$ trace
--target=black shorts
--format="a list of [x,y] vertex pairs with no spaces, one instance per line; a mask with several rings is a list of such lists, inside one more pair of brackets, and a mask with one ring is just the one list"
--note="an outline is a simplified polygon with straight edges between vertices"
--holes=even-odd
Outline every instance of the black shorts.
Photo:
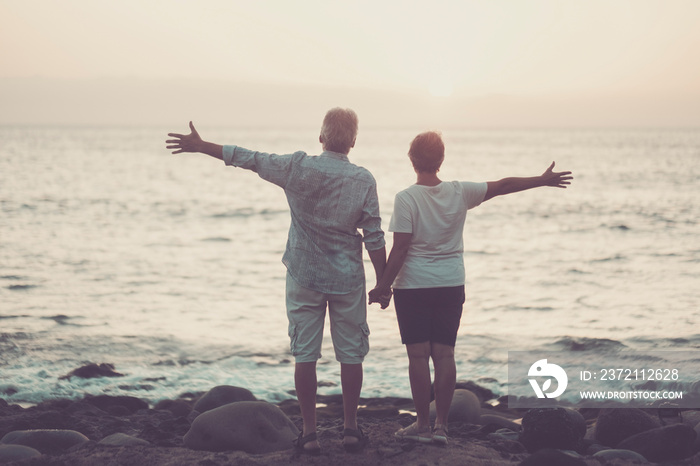
[[413,289],[394,289],[394,301],[401,337],[403,344],[414,344],[428,341],[455,347],[456,338],[460,323],[465,296],[465,289],[464,285],[452,287]]

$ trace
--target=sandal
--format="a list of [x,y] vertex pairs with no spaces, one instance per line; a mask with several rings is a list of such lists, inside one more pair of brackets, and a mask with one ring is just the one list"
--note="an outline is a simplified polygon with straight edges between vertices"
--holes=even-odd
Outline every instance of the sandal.
[[357,439],[359,441],[351,443],[347,443],[343,440],[343,445],[344,449],[348,452],[354,453],[358,452],[363,449],[366,444],[367,444],[368,440],[359,426],[357,429],[345,428],[343,432],[343,437],[352,437]]
[[418,427],[417,423],[415,422],[407,427],[401,429],[395,433],[395,437],[405,440],[409,440],[414,441],[421,443],[432,443],[433,437],[429,426],[423,427]]
[[446,425],[440,425],[436,424],[433,429],[433,441],[440,444],[444,445],[448,445],[448,430]]
[[321,447],[305,448],[305,445],[310,442],[317,440],[317,433],[313,432],[307,435],[308,436],[303,436],[303,431],[299,433],[298,438],[293,442],[295,448],[298,452],[307,454],[312,455],[319,455],[321,452]]

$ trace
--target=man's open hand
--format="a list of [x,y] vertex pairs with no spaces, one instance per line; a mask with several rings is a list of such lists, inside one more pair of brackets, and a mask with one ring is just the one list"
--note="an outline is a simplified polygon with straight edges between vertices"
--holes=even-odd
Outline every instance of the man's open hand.
[[196,130],[192,122],[190,120],[189,125],[191,132],[190,134],[186,135],[175,133],[168,133],[169,136],[177,139],[172,139],[166,140],[167,149],[174,149],[173,154],[177,154],[185,152],[203,152],[203,142],[200,136]]

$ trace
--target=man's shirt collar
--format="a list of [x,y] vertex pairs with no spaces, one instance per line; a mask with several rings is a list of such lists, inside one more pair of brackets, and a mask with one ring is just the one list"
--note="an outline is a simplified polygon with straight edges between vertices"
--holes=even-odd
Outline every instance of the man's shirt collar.
[[333,158],[336,159],[345,161],[349,161],[347,154],[337,153],[339,152],[327,151],[323,151],[320,155],[320,156]]

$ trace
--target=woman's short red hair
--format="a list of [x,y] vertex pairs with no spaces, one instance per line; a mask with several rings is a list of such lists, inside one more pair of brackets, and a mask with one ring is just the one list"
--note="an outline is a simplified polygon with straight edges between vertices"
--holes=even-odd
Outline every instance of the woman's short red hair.
[[436,173],[439,169],[444,159],[445,147],[440,133],[435,131],[427,131],[416,136],[411,143],[408,154],[415,170],[419,172],[432,173]]

